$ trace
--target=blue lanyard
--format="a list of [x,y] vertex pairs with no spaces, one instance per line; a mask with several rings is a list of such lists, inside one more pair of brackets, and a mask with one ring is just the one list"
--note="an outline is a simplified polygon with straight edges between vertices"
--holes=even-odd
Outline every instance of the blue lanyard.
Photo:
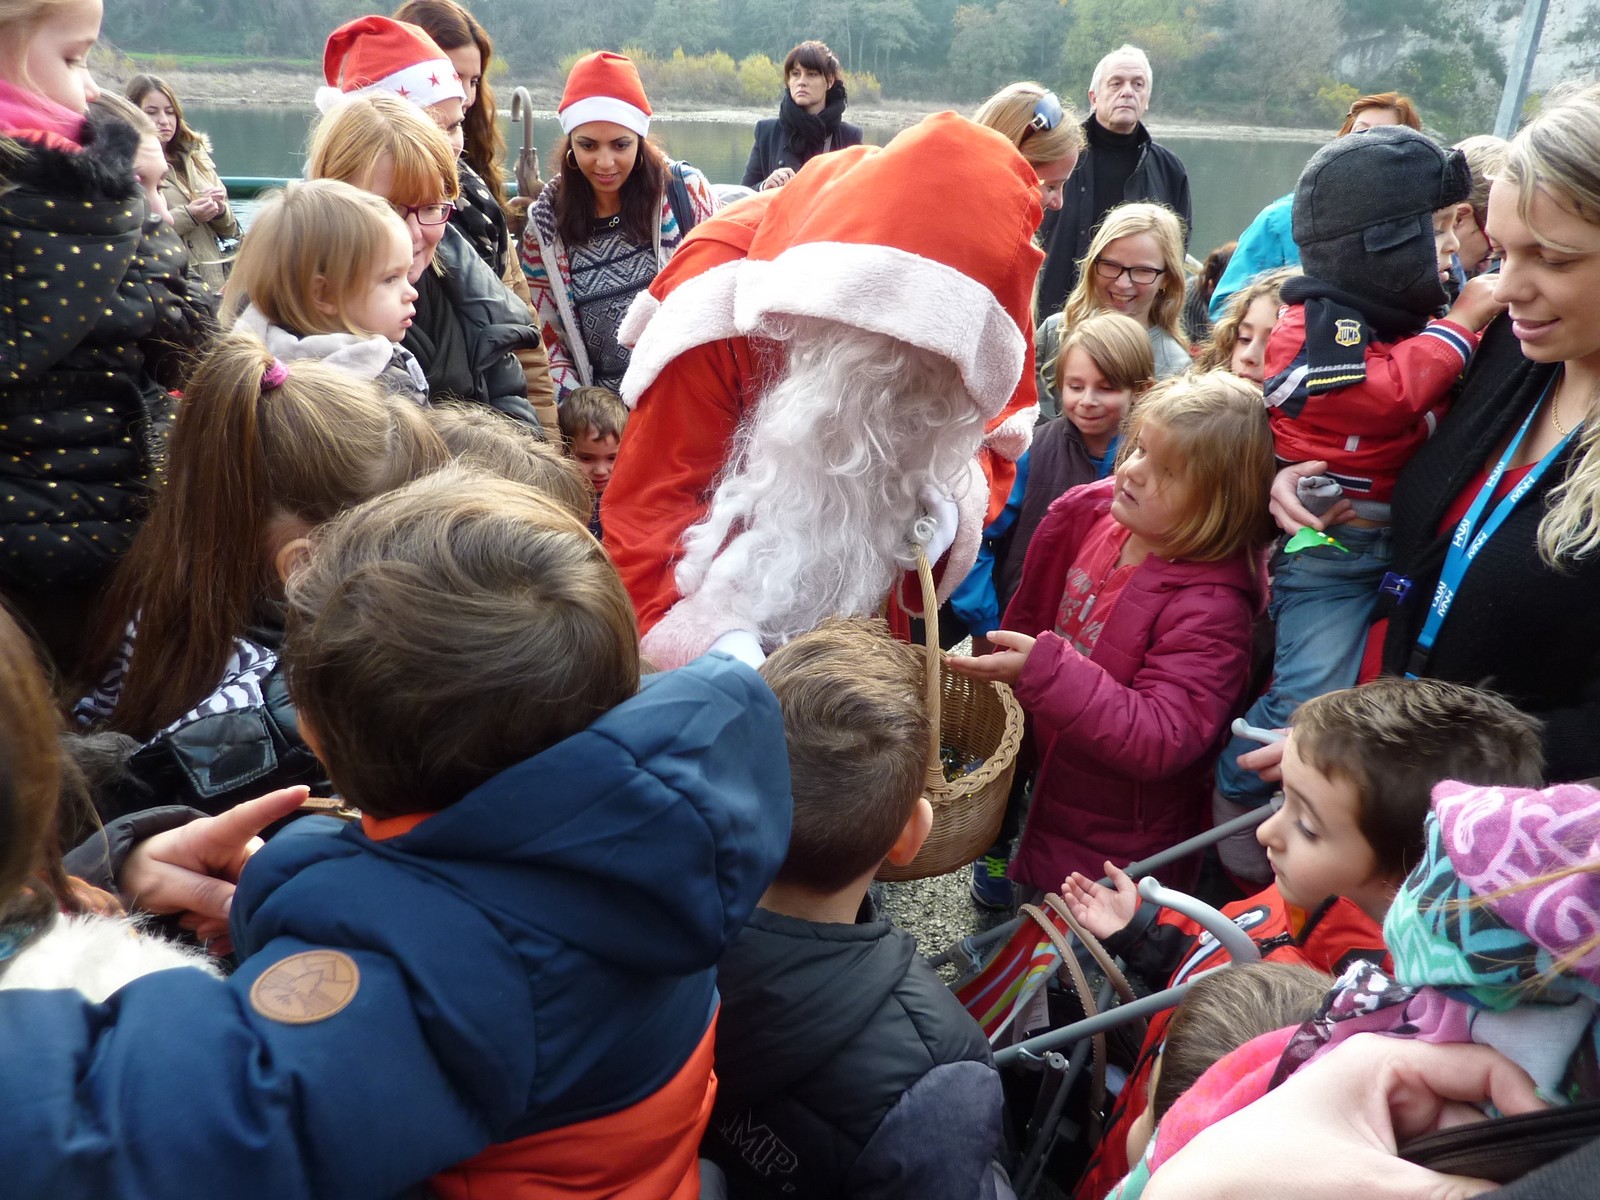
[[[1529,414],[1483,485],[1468,511],[1454,531],[1424,626],[1417,640],[1416,649],[1425,655],[1430,651],[1450,611],[1463,578],[1482,548],[1519,503],[1533,488],[1578,432],[1578,427],[1569,433],[1537,462],[1511,492],[1498,503],[1483,521],[1484,515],[1509,464],[1515,456],[1554,385],[1554,379],[1539,402]],[[1408,678],[1417,678],[1414,673],[1408,671]]]

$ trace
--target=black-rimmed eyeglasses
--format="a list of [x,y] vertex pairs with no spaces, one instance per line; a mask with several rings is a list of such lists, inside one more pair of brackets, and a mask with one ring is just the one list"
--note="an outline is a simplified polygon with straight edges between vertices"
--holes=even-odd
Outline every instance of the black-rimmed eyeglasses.
[[1094,268],[1097,277],[1107,281],[1115,281],[1125,274],[1136,284],[1145,285],[1153,283],[1165,273],[1165,268],[1142,266],[1124,266],[1109,260],[1102,259],[1095,261]]

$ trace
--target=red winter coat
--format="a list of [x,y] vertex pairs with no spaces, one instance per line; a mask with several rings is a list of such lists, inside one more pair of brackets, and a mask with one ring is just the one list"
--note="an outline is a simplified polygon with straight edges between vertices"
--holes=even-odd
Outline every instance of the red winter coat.
[[[1068,572],[1092,528],[1109,517],[1114,478],[1070,490],[1052,504],[1029,545],[1021,583],[1001,625],[1039,638],[1013,690],[1031,719],[1038,764],[1032,806],[1012,876],[1027,884],[1053,892],[1072,870],[1099,877],[1105,858],[1125,864],[1201,832],[1209,818],[1210,770],[1248,685],[1252,622],[1265,603],[1265,576],[1260,554],[1247,551],[1213,564],[1173,561],[1152,555],[1139,565],[1125,585],[1091,655],[1086,658],[1053,631]],[[1193,882],[1181,864],[1164,872],[1164,881],[1180,888]]]
[[1445,411],[1451,391],[1480,340],[1478,334],[1450,320],[1432,320],[1420,333],[1391,343],[1369,342],[1364,352],[1366,380],[1309,397],[1305,389],[1305,304],[1285,306],[1270,336],[1265,355],[1266,399],[1277,458],[1283,463],[1323,460],[1351,500],[1389,501],[1399,471],[1427,439]]

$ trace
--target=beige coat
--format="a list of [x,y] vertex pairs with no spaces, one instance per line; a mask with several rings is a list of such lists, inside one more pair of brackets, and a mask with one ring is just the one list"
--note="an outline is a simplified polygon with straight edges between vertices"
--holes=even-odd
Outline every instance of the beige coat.
[[197,196],[212,188],[221,186],[221,181],[206,147],[202,146],[185,157],[181,167],[172,167],[162,185],[162,193],[172,214],[175,230],[188,248],[191,263],[214,296],[220,296],[227,272],[224,257],[219,248],[219,239],[239,236],[239,226],[229,204],[225,204],[220,214],[207,224],[198,223],[187,211],[187,205]]

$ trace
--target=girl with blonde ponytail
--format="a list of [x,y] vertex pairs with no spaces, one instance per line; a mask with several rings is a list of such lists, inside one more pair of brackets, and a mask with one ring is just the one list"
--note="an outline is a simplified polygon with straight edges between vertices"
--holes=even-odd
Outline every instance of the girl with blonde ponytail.
[[132,760],[136,782],[164,800],[179,798],[213,813],[272,788],[322,779],[314,757],[300,742],[282,687],[278,663],[283,583],[305,537],[316,525],[445,463],[449,453],[421,409],[335,367],[313,360],[284,365],[254,338],[237,331],[218,342],[195,371],[172,429],[166,486],[114,578],[90,645],[87,676],[100,684],[76,706],[79,724],[127,734],[143,746]]
[[[1503,261],[1494,296],[1510,310],[1487,328],[1451,411],[1399,477],[1393,499],[1394,570],[1380,598],[1383,671],[1476,684],[1484,680],[1543,723],[1547,780],[1572,780],[1600,774],[1600,567],[1600,307],[1593,302],[1600,289],[1600,87],[1591,86],[1552,102],[1513,141],[1489,191],[1487,234]],[[1324,466],[1314,462],[1286,468],[1274,488],[1274,509],[1285,529],[1324,524],[1293,501],[1294,479]]]

